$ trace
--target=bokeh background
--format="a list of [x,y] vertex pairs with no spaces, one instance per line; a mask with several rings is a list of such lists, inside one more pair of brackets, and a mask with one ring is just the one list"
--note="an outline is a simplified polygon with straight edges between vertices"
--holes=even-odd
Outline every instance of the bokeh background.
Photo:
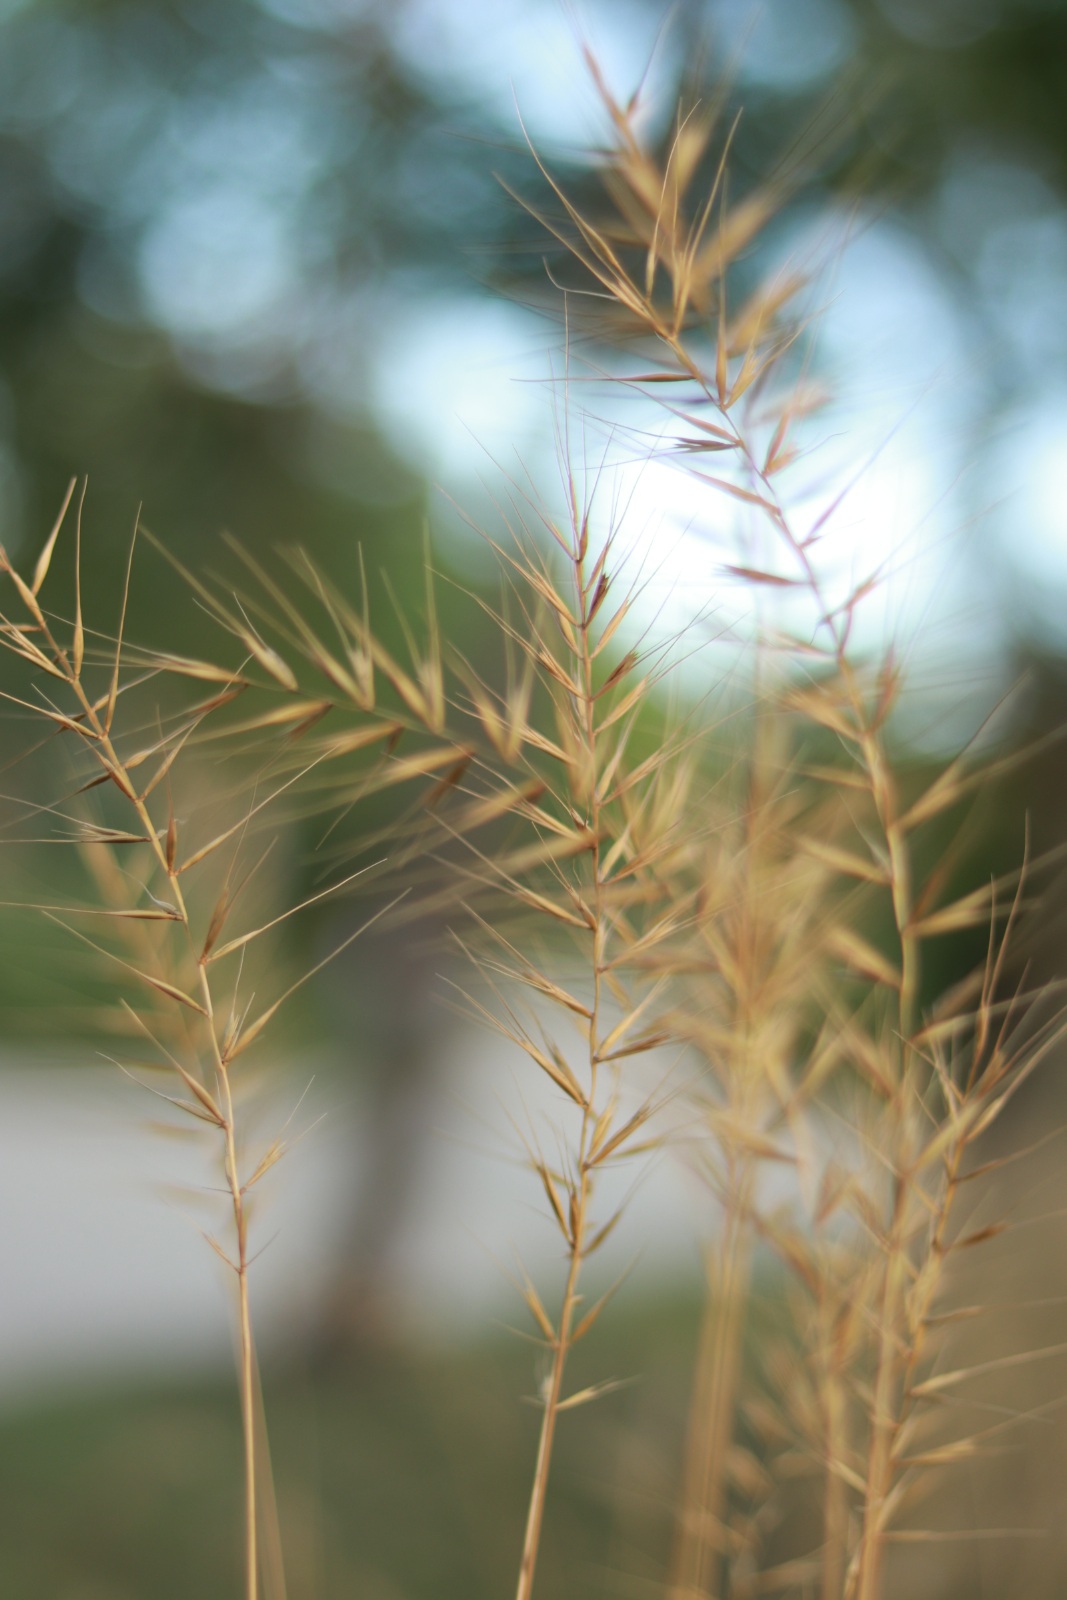
[[[111,627],[130,530],[137,513],[190,566],[225,564],[225,530],[256,551],[298,541],[349,582],[361,547],[374,588],[384,568],[401,598],[419,593],[426,518],[444,576],[477,591],[493,574],[457,507],[490,524],[499,471],[553,482],[560,329],[546,316],[545,238],[509,192],[541,193],[527,138],[577,195],[595,193],[596,152],[607,131],[581,55],[588,42],[620,95],[643,81],[651,127],[665,126],[677,92],[724,81],[743,110],[733,161],[739,190],[788,162],[805,174],[755,263],[794,255],[817,266],[817,363],[834,397],[826,423],[848,460],[868,462],[849,503],[848,534],[865,562],[892,565],[893,625],[912,658],[915,689],[905,731],[919,760],[953,747],[1000,704],[1000,736],[1020,743],[1063,722],[1067,701],[1067,14],[1063,0],[627,0],[570,7],[553,0],[0,0],[0,538],[15,559],[32,560],[73,474],[87,474],[85,603]],[[487,1596],[509,1582],[535,1419],[517,1401],[536,1382],[528,1352],[495,1326],[519,1316],[500,1261],[516,1243],[535,1270],[553,1259],[520,1165],[470,1108],[500,1087],[493,1047],[450,1023],[433,996],[434,957],[398,933],[322,984],[307,1012],[315,1042],[278,1091],[285,1115],[303,1090],[307,1136],[279,1173],[257,1289],[292,1596]],[[237,1435],[225,1286],[175,1193],[190,1178],[185,1151],[147,1137],[144,1107],[85,1041],[89,993],[45,929],[4,908],[0,930],[0,1590],[18,1599],[109,1600],[234,1592]],[[667,1520],[655,1491],[680,1427],[698,1276],[698,1224],[684,1174],[659,1174],[634,1251],[651,1246],[596,1361],[644,1380],[565,1454],[544,1579],[547,1593],[632,1593],[651,1583]],[[636,539],[658,540],[657,602],[699,607],[714,593],[715,569],[691,498],[653,462],[629,484]],[[1024,768],[992,824],[995,850],[1017,855],[1027,810],[1036,850],[1064,839],[1063,766],[1053,750]],[[165,638],[179,602],[157,571],[134,589],[134,633]],[[1032,1571],[1033,1593],[1062,1594],[1065,1565]],[[1060,971],[1053,895],[1039,965]],[[1054,1283],[1063,1241],[1049,1233],[1047,1274]],[[956,1593],[950,1560],[928,1593]],[[4,901],[30,896],[13,864]]]

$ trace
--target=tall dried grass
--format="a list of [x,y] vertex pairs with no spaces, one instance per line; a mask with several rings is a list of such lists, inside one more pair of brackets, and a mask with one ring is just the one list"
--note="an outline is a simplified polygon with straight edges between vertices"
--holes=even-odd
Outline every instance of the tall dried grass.
[[[233,645],[229,659],[197,660],[125,643],[122,616],[114,638],[87,629],[76,585],[73,619],[56,618],[39,598],[74,487],[29,581],[3,558],[14,615],[0,617],[0,634],[34,686],[6,699],[69,753],[64,797],[33,804],[88,872],[87,903],[65,907],[65,926],[110,961],[126,1021],[151,1058],[123,1055],[127,1071],[171,1074],[170,1104],[210,1130],[230,1200],[230,1244],[208,1237],[236,1278],[246,1482],[246,1595],[259,1595],[266,1457],[249,1312],[249,1194],[285,1148],[243,1156],[234,1070],[297,987],[252,964],[273,928],[315,900],[352,887],[350,851],[379,848],[350,818],[362,801],[396,790],[381,843],[393,871],[414,870],[421,901],[464,904],[456,936],[475,974],[457,996],[559,1093],[559,1127],[550,1149],[531,1127],[528,1164],[562,1244],[563,1275],[552,1293],[525,1276],[519,1287],[547,1361],[516,1596],[532,1595],[559,1419],[611,1385],[568,1389],[568,1359],[608,1305],[611,1289],[588,1304],[589,1263],[622,1218],[601,1200],[605,1169],[674,1147],[706,1178],[707,1310],[696,1353],[668,1591],[676,1600],[782,1592],[841,1600],[880,1600],[891,1591],[893,1544],[925,1537],[919,1489],[984,1446],[949,1402],[983,1370],[953,1363],[952,1263],[998,1232],[999,1221],[969,1222],[966,1194],[984,1170],[982,1139],[1060,1034],[1054,1010],[1038,1016],[1009,982],[1008,939],[1023,909],[1024,874],[964,888],[946,838],[991,767],[966,750],[930,781],[896,762],[888,730],[903,678],[891,654],[874,662],[852,650],[854,620],[872,579],[839,592],[820,564],[834,505],[798,524],[789,508],[812,408],[798,276],[784,271],[736,296],[751,246],[796,178],[785,169],[732,204],[727,180],[730,139],[713,109],[690,108],[662,149],[643,139],[637,105],[617,103],[591,63],[616,139],[603,161],[604,212],[587,216],[541,166],[552,200],[545,224],[573,263],[564,296],[569,326],[627,361],[595,376],[664,409],[695,491],[741,520],[745,548],[723,564],[723,584],[748,593],[765,622],[746,641],[752,672],[733,664],[715,714],[662,692],[680,653],[641,639],[620,525],[598,532],[595,473],[567,460],[565,517],[515,488],[493,540],[505,597],[489,618],[501,645],[501,676],[491,681],[439,634],[430,573],[421,623],[405,627],[406,658],[387,648],[371,624],[365,590],[350,598],[299,551],[281,572],[244,554],[246,593],[178,571]],[[295,815],[329,818],[328,887],[233,930],[240,897],[263,864],[263,837]],[[789,1331],[746,1361],[753,1264],[778,1261]],[[935,940],[988,928],[987,960],[944,994],[930,987],[923,960]],[[203,762],[222,749],[225,785],[201,804]],[[98,938],[70,925],[72,913],[89,915]]]

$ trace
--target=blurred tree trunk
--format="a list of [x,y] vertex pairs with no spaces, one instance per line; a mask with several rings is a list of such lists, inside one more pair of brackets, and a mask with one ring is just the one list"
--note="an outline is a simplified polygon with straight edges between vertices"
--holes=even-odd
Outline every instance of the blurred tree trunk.
[[411,1202],[432,1130],[432,1108],[437,1101],[438,1045],[449,1020],[432,993],[436,960],[424,926],[389,929],[366,943],[359,941],[334,983],[340,1036],[352,1046],[349,1074],[361,1127],[344,1199],[345,1221],[338,1269],[312,1336],[312,1356],[324,1360],[339,1359],[392,1344],[398,1335],[395,1295],[396,1254],[411,1216]]

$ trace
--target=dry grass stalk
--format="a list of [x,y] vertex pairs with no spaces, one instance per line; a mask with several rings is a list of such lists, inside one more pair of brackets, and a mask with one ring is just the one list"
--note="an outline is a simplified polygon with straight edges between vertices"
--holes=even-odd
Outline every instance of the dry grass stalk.
[[[851,636],[868,581],[838,595],[820,570],[820,542],[833,509],[799,529],[789,513],[789,474],[812,398],[796,364],[798,276],[779,273],[732,306],[737,265],[793,181],[782,176],[729,203],[727,135],[713,154],[716,117],[694,109],[661,151],[642,139],[636,106],[617,103],[593,67],[617,136],[604,168],[610,210],[602,221],[583,216],[543,169],[562,211],[548,226],[578,262],[589,330],[636,352],[641,370],[614,380],[668,406],[695,484],[751,519],[761,538],[723,564],[723,582],[803,607],[809,621],[756,641],[749,716],[723,732],[694,712],[673,727],[655,691],[672,658],[630,643],[633,606],[615,533],[597,537],[579,463],[567,469],[568,515],[559,520],[516,492],[496,546],[507,597],[491,617],[508,665],[491,685],[440,634],[429,576],[421,629],[405,627],[405,653],[387,649],[371,625],[365,590],[353,602],[299,552],[283,579],[245,554],[249,591],[225,597],[194,573],[183,576],[235,647],[231,664],[124,646],[87,650],[79,596],[65,642],[37,599],[56,543],[53,533],[30,584],[5,563],[26,620],[0,619],[3,642],[62,699],[16,700],[76,748],[91,792],[105,791],[126,820],[78,821],[74,837],[96,874],[98,896],[126,943],[107,952],[150,995],[156,1048],[180,1081],[181,1110],[216,1130],[231,1198],[247,1471],[247,1596],[257,1596],[254,1356],[248,1309],[247,1192],[281,1154],[279,1144],[241,1178],[231,1074],[236,1059],[269,1026],[292,986],[249,1018],[234,999],[224,1024],[215,964],[244,954],[282,918],[227,934],[240,883],[235,866],[202,917],[187,906],[189,874],[245,840],[276,806],[329,820],[327,860],[352,850],[345,819],[363,800],[390,790],[405,800],[387,826],[393,866],[445,855],[471,913],[463,938],[483,983],[460,998],[553,1084],[564,1121],[551,1159],[532,1133],[528,1156],[567,1263],[555,1310],[527,1276],[520,1287],[548,1361],[516,1598],[532,1595],[558,1420],[604,1390],[566,1391],[568,1359],[609,1298],[585,1307],[586,1266],[620,1220],[597,1209],[602,1170],[665,1142],[658,1114],[667,1086],[636,1084],[637,1062],[669,1044],[688,1062],[686,1156],[703,1171],[723,1218],[707,1249],[708,1305],[696,1359],[669,1589],[676,1600],[789,1592],[837,1600],[883,1600],[889,1548],[921,1483],[977,1449],[978,1439],[944,1433],[944,1400],[972,1371],[938,1366],[951,1342],[945,1286],[954,1257],[997,1231],[956,1220],[981,1139],[1058,1036],[1058,1023],[1026,1023],[1026,997],[1006,998],[1006,946],[1021,907],[1022,878],[953,893],[953,866],[926,867],[930,837],[968,800],[977,768],[962,757],[919,791],[893,762],[886,731],[902,682],[892,657],[872,667],[854,658]],[[271,776],[267,789],[203,842],[186,847],[168,795],[180,767],[224,738]],[[791,1281],[792,1342],[763,1352],[761,1392],[753,1393],[744,1358],[754,1260],[770,1249]],[[923,955],[931,940],[991,925],[990,957],[971,982],[940,998],[924,990]],[[143,675],[157,672],[207,694],[151,731],[120,736],[121,714]],[[803,1473],[820,1483],[820,1534],[805,1547],[774,1548],[773,1529]],[[132,904],[115,852],[133,853],[157,888]],[[777,1199],[768,1172],[789,1174],[789,1199]],[[233,793],[248,792],[238,761]]]
[[[5,692],[4,699],[45,730],[44,746],[61,737],[68,747],[67,794],[60,802],[31,804],[30,818],[55,826],[47,841],[65,843],[78,854],[92,886],[90,902],[37,906],[102,961],[102,970],[118,988],[122,1012],[110,1032],[134,1036],[138,1043],[116,1063],[138,1082],[161,1071],[174,1080],[167,1092],[144,1083],[186,1119],[211,1129],[217,1140],[231,1215],[231,1245],[204,1236],[236,1280],[245,1483],[245,1589],[250,1600],[260,1593],[260,1545],[265,1533],[259,1502],[261,1462],[268,1459],[258,1413],[255,1353],[249,1299],[251,1193],[285,1153],[285,1138],[275,1138],[257,1159],[242,1159],[233,1075],[238,1058],[260,1038],[283,1004],[312,974],[305,974],[253,1016],[241,990],[246,956],[254,942],[311,902],[346,885],[336,884],[235,937],[225,938],[236,907],[270,852],[257,847],[250,866],[241,861],[293,780],[275,777],[247,799],[242,776],[227,804],[232,820],[202,836],[210,816],[193,801],[204,771],[191,777],[189,810],[174,804],[186,767],[211,733],[211,722],[252,680],[205,663],[169,661],[170,669],[208,695],[164,712],[143,698],[148,673],[125,644],[124,628],[133,557],[131,548],[116,638],[89,633],[80,605],[81,503],[76,532],[74,620],[66,624],[45,609],[41,593],[75,486],[74,482],[29,583],[0,551],[0,560],[22,612],[19,620],[0,612],[0,640],[34,675],[33,699]],[[249,652],[266,672],[277,675],[276,661],[265,647]],[[220,963],[231,957],[228,980],[220,980]]]
[[[130,819],[117,827],[75,817],[72,841],[88,859],[107,896],[120,902],[100,912],[136,929],[133,959],[72,930],[138,983],[136,1006],[123,999],[132,1020],[173,1070],[180,1092],[164,1097],[182,1112],[217,1129],[232,1212],[234,1257],[212,1238],[208,1241],[235,1275],[238,1289],[239,1375],[245,1458],[245,1589],[250,1600],[258,1596],[258,1538],[253,1344],[248,1291],[249,1256],[247,1195],[267,1166],[242,1178],[238,1159],[236,1115],[230,1070],[242,1026],[234,1009],[228,1028],[222,1021],[209,967],[216,926],[224,919],[229,885],[206,937],[197,934],[188,906],[186,871],[215,851],[211,845],[182,860],[178,824],[169,796],[174,764],[190,734],[210,712],[210,702],[130,754],[126,750],[119,713],[123,686],[123,631],[130,568],[113,656],[102,690],[90,688],[79,574],[76,569],[75,617],[69,640],[62,643],[39,598],[74,483],[29,585],[3,556],[2,560],[23,607],[24,621],[0,618],[3,643],[53,682],[40,702],[15,702],[77,740],[79,754],[90,775],[75,793],[106,784]],[[179,1009],[182,1060],[153,1032],[140,1003],[144,988]],[[116,848],[149,857],[144,893],[147,903],[130,903],[128,873],[120,887]],[[165,822],[153,814],[152,796],[168,795]],[[196,974],[190,984],[183,975],[188,969]],[[79,504],[78,565],[81,539]]]
[[[764,522],[779,556],[724,563],[724,577],[754,592],[806,597],[814,624],[767,655],[756,741],[738,754],[692,728],[643,753],[637,730],[662,667],[623,645],[632,595],[618,602],[615,540],[596,546],[572,470],[569,523],[518,506],[499,554],[511,607],[492,616],[514,662],[503,690],[494,690],[440,642],[428,597],[425,645],[409,633],[406,665],[376,641],[363,603],[352,606],[302,557],[295,563],[340,646],[262,569],[238,612],[190,580],[283,700],[235,729],[245,736],[291,728],[303,741],[315,774],[308,807],[346,806],[381,784],[413,785],[411,849],[464,840],[463,875],[482,941],[474,957],[497,999],[466,1002],[554,1083],[575,1124],[554,1163],[533,1143],[529,1157],[567,1251],[560,1309],[552,1316],[529,1279],[522,1290],[550,1360],[517,1592],[531,1594],[558,1415],[596,1394],[564,1395],[567,1356],[601,1308],[579,1314],[583,1266],[618,1219],[592,1219],[597,1169],[662,1137],[651,1130],[655,1094],[622,1111],[621,1064],[667,1041],[683,1045],[698,1065],[697,1149],[727,1218],[708,1255],[709,1309],[698,1355],[672,1580],[678,1598],[818,1585],[825,1600],[880,1600],[887,1542],[915,1479],[967,1452],[967,1440],[914,1449],[943,1378],[929,1371],[946,1261],[973,1238],[954,1240],[950,1218],[973,1146],[1049,1044],[1053,1029],[1025,1037],[999,1012],[1003,956],[932,1014],[922,1003],[922,952],[927,941],[988,922],[997,902],[985,889],[946,902],[947,872],[920,875],[922,834],[964,800],[975,779],[961,759],[919,795],[905,798],[884,737],[901,679],[891,658],[871,672],[851,658],[852,621],[870,583],[832,599],[817,562],[826,517],[796,532],[780,484],[796,457],[791,438],[812,404],[803,382],[772,398],[801,328],[787,315],[801,280],[780,274],[728,312],[730,268],[777,208],[781,181],[727,206],[724,156],[711,164],[711,191],[687,211],[687,193],[707,160],[713,117],[683,117],[663,158],[641,142],[634,107],[621,107],[600,84],[619,139],[605,167],[614,216],[592,223],[553,185],[564,216],[550,225],[598,287],[589,325],[646,353],[646,370],[617,380],[654,398],[668,392],[687,460],[718,456],[714,474],[692,466],[696,481]],[[766,1467],[740,1441],[742,1357],[750,1253],[771,1244],[797,1280],[806,1384],[783,1385],[775,1413],[762,1412]],[[760,1541],[775,1515],[777,1458],[811,1461],[824,1478],[821,1542],[762,1569]],[[522,1018],[506,991],[519,987],[580,1030],[582,1060]],[[791,1168],[808,1205],[803,1219],[766,1204],[763,1174],[769,1164]],[[825,1152],[828,1126],[847,1130],[852,1161],[842,1166]],[[382,742],[384,757],[355,779],[352,763]],[[151,664],[196,674],[202,667],[156,658]],[[316,731],[328,712],[341,730]]]
[[[923,834],[964,801],[976,778],[962,757],[921,794],[905,800],[885,739],[901,676],[891,656],[872,672],[854,663],[850,648],[856,610],[873,584],[868,578],[837,598],[819,570],[819,545],[834,508],[800,531],[793,526],[782,481],[795,457],[789,437],[809,404],[803,387],[771,392],[801,326],[786,316],[800,279],[785,274],[753,289],[737,314],[728,312],[727,280],[732,261],[773,214],[782,186],[772,182],[729,209],[720,159],[707,197],[686,212],[685,188],[702,164],[712,120],[684,117],[662,158],[641,141],[634,107],[618,104],[597,77],[618,137],[604,170],[613,213],[595,222],[577,211],[543,168],[564,214],[548,225],[597,287],[586,325],[629,344],[648,356],[642,373],[615,380],[654,399],[669,392],[688,458],[714,452],[725,465],[692,476],[740,505],[771,535],[770,560],[727,563],[723,572],[758,592],[806,598],[812,631],[777,641],[778,661],[793,659],[774,716],[785,728],[785,750],[769,762],[758,749],[746,762],[752,785],[723,833],[699,877],[698,980],[692,1002],[671,1020],[677,1037],[690,1039],[713,1076],[707,1151],[726,1217],[708,1274],[716,1305],[701,1343],[674,1568],[678,1596],[735,1593],[751,1555],[727,1521],[748,1232],[776,1243],[813,1298],[814,1411],[805,1419],[808,1447],[825,1472],[823,1545],[759,1579],[761,1587],[804,1583],[817,1571],[825,1600],[876,1600],[884,1593],[885,1553],[897,1517],[920,1473],[966,1455],[965,1438],[913,1454],[931,1399],[966,1374],[927,1375],[938,1299],[952,1252],[980,1244],[995,1227],[954,1238],[951,1217],[974,1145],[1056,1037],[1057,1026],[1023,1029],[1024,1001],[1001,1007],[1005,936],[995,935],[987,968],[969,989],[923,1011],[922,955],[929,940],[992,922],[1017,903],[1020,881],[945,898],[952,870],[943,862],[922,878]],[[806,1230],[785,1229],[760,1206],[758,1169],[782,1160],[817,1186]],[[845,1088],[864,1158],[859,1174],[836,1175],[817,1154],[827,1110],[840,1119]],[[810,818],[787,786],[800,788],[793,751],[828,739],[837,752],[808,783]],[[692,971],[693,955],[682,943],[674,976]],[[850,1214],[856,1233],[842,1248],[841,1214]],[[890,931],[871,939],[884,913]]]
[[[501,692],[480,681],[461,656],[421,658],[411,641],[411,666],[398,663],[376,642],[363,613],[349,608],[306,563],[299,563],[345,639],[345,658],[361,650],[369,669],[351,683],[270,577],[260,572],[261,592],[243,607],[266,620],[262,592],[275,603],[268,632],[285,635],[298,654],[290,658],[270,643],[278,691],[346,719],[340,731],[302,733],[303,760],[317,769],[304,785],[307,805],[320,807],[339,791],[344,805],[392,783],[414,784],[416,799],[403,821],[413,851],[460,841],[465,855],[451,865],[461,876],[480,945],[462,940],[490,991],[489,1004],[464,990],[461,1000],[548,1077],[574,1115],[575,1129],[562,1160],[550,1161],[532,1144],[529,1156],[566,1248],[567,1269],[559,1311],[551,1316],[528,1278],[522,1293],[550,1358],[517,1594],[531,1593],[558,1416],[593,1399],[598,1390],[564,1394],[567,1358],[574,1344],[591,1329],[607,1297],[582,1310],[582,1269],[614,1228],[618,1216],[596,1217],[593,1197],[599,1171],[637,1151],[655,1108],[652,1100],[633,1105],[617,1091],[622,1066],[665,1040],[656,1015],[662,985],[655,962],[684,915],[684,906],[668,903],[668,871],[686,804],[687,741],[670,742],[631,766],[627,758],[654,664],[631,650],[613,658],[608,649],[629,608],[627,598],[609,600],[611,540],[597,549],[590,544],[590,519],[572,480],[570,525],[543,518],[536,532],[516,518],[511,549],[499,550],[521,623],[494,618],[516,662]],[[544,1028],[545,1007],[580,1031],[581,1061]],[[381,763],[354,781],[350,759],[379,737],[390,745]],[[285,719],[274,705],[235,732],[274,735]],[[317,672],[342,691],[325,702],[298,681],[298,670]],[[508,842],[487,852],[478,842],[479,831],[511,820]],[[541,1007],[536,1021],[525,1021],[507,991],[525,991]],[[538,546],[537,532],[551,539],[565,572],[561,582]],[[499,918],[501,904],[521,918],[521,949]],[[340,781],[323,784],[321,768],[338,762]],[[375,667],[386,681],[384,705],[373,686]]]

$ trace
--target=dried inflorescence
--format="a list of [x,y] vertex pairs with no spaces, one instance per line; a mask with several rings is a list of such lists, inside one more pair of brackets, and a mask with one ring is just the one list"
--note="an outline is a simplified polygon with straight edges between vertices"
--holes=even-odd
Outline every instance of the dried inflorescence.
[[[675,1598],[779,1592],[877,1600],[886,1593],[886,1548],[902,1528],[917,1537],[913,1489],[978,1446],[937,1402],[971,1375],[949,1360],[952,1258],[997,1231],[958,1222],[959,1196],[976,1171],[975,1147],[1057,1036],[1057,1021],[1025,1024],[1026,997],[1011,994],[1005,955],[1024,876],[952,893],[956,870],[926,843],[983,780],[981,766],[963,755],[931,780],[898,768],[886,732],[902,682],[893,658],[870,664],[852,652],[853,620],[872,580],[837,591],[819,566],[833,504],[796,525],[789,484],[814,399],[800,351],[799,274],[782,271],[733,302],[736,268],[791,186],[789,174],[728,202],[728,134],[716,149],[717,114],[694,108],[661,151],[642,140],[635,105],[619,105],[596,75],[617,139],[605,161],[606,215],[592,220],[551,183],[562,214],[548,225],[576,262],[584,332],[606,351],[622,343],[641,369],[599,379],[667,409],[672,448],[702,495],[742,517],[742,546],[722,563],[723,584],[754,596],[748,672],[734,659],[713,716],[704,702],[672,714],[662,687],[679,659],[673,642],[651,646],[638,636],[619,525],[600,533],[582,462],[566,461],[567,514],[559,518],[516,489],[495,540],[505,599],[489,614],[503,661],[493,680],[439,633],[430,573],[421,627],[405,626],[406,660],[378,638],[365,597],[350,598],[298,551],[282,574],[244,555],[249,590],[229,595],[195,573],[183,577],[236,648],[234,661],[195,659],[86,634],[80,608],[65,632],[39,602],[59,523],[29,584],[5,562],[21,615],[0,620],[3,641],[45,690],[15,701],[75,747],[71,796],[61,804],[95,883],[93,913],[116,920],[107,954],[135,1000],[122,1001],[176,1083],[175,1103],[217,1136],[231,1202],[233,1247],[212,1241],[238,1277],[246,1441],[248,1597],[256,1597],[257,1423],[248,1294],[247,1193],[283,1150],[277,1142],[252,1166],[240,1163],[231,1071],[298,985],[266,982],[252,1014],[243,958],[285,916],[352,884],[351,853],[379,848],[419,887],[419,906],[463,906],[454,933],[479,975],[459,995],[559,1093],[559,1124],[551,1154],[531,1128],[529,1166],[563,1246],[564,1274],[553,1295],[524,1276],[521,1290],[547,1357],[539,1441],[520,1562],[518,1600],[532,1593],[558,1416],[602,1392],[568,1389],[568,1360],[611,1296],[585,1304],[586,1266],[621,1219],[600,1197],[607,1166],[673,1147],[707,1180],[707,1309],[696,1357],[669,1586]],[[330,887],[235,933],[244,866],[275,816],[322,818]],[[171,796],[183,772],[225,745],[227,818],[209,832],[177,812]],[[947,994],[931,993],[922,966],[930,942],[982,926],[992,929],[986,964]],[[790,1322],[782,1341],[745,1360],[754,1263],[776,1259]],[[785,1549],[769,1535],[805,1473],[821,1510],[802,1547]],[[373,836],[350,821],[360,803],[394,791],[399,798]],[[198,870],[226,861],[221,894],[189,895]],[[166,716],[144,711],[157,673],[173,685]]]

